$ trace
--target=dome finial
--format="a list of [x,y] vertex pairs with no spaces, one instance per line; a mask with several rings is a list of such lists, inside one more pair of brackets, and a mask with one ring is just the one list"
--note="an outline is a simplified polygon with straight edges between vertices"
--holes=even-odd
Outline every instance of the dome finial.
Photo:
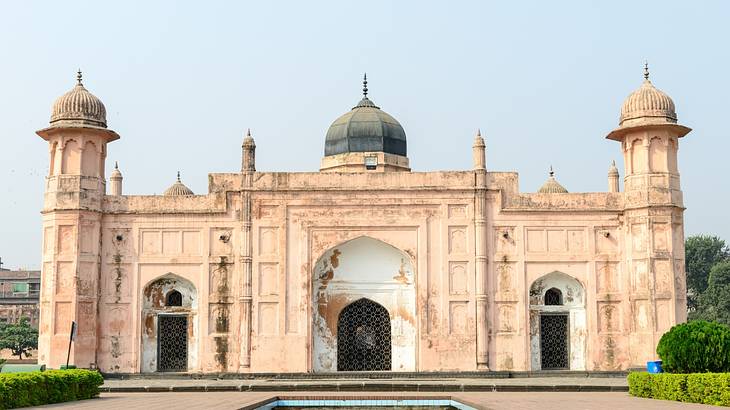
[[554,172],[552,164],[551,166],[550,164],[549,175],[551,178],[554,177]]
[[363,82],[363,94],[364,98],[367,98],[368,91],[367,84],[367,75],[368,74],[364,73]]
[[77,76],[76,77],[78,86],[79,85],[83,85],[82,82],[82,72],[80,68],[79,68],[77,72]]
[[648,61],[645,60],[644,67],[644,76],[645,80],[649,81],[649,74],[650,76],[648,65]]
[[181,182],[180,175],[180,171],[177,171],[177,182]]

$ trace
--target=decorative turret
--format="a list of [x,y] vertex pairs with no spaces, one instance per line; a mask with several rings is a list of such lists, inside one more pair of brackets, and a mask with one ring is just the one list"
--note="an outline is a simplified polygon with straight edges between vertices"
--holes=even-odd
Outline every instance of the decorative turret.
[[[77,334],[69,361],[82,368],[87,368],[96,364],[98,341],[98,311],[101,251],[101,211],[106,190],[105,165],[108,143],[120,137],[107,127],[105,104],[84,87],[80,69],[74,87],[56,100],[52,107],[49,126],[36,133],[49,143],[49,174],[46,180],[43,214],[43,265],[40,304],[47,307],[42,309],[39,330],[39,363],[55,368],[66,362],[67,349],[72,320],[78,324]],[[116,169],[110,177],[112,195],[121,195],[122,174]]]
[[478,130],[474,140],[473,149],[473,162],[475,170],[486,170],[485,144],[484,140],[481,135],[481,131]]
[[111,195],[116,196],[122,196],[122,187],[123,177],[118,167],[118,163],[115,161],[115,167],[111,174],[110,179],[110,187]]
[[608,173],[608,192],[619,192],[619,173],[614,160],[609,168]]
[[562,186],[562,185],[558,183],[554,176],[553,166],[550,166],[549,177],[548,179],[542,186],[538,191],[538,193],[568,193],[567,189]]
[[[628,354],[634,367],[656,358],[653,348],[671,324],[685,322],[687,315],[685,277],[684,273],[683,202],[677,163],[678,140],[692,130],[678,123],[674,102],[667,94],[657,89],[649,79],[648,64],[644,65],[644,83],[628,96],[622,105],[618,128],[609,133],[607,138],[621,142],[624,159],[624,207],[623,232],[628,296],[631,300],[628,345]],[[618,192],[618,172],[613,166],[609,173],[609,191]]]
[[248,129],[246,136],[243,141],[242,148],[242,165],[241,172],[255,172],[255,150],[256,146],[253,138],[252,138],[250,129]]

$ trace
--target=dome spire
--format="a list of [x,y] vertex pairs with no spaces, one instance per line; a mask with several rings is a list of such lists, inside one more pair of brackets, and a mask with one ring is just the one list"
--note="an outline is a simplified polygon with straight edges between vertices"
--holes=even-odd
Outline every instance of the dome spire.
[[180,171],[177,171],[177,182],[181,182],[181,180]]
[[368,91],[367,84],[367,75],[368,74],[364,73],[363,82],[363,94],[364,98],[367,98]]
[[650,76],[648,65],[648,61],[645,60],[644,67],[644,79],[647,81],[649,81],[649,74]]
[[77,84],[83,86],[82,81],[82,72],[80,68],[79,68],[77,72],[76,81],[77,79]]

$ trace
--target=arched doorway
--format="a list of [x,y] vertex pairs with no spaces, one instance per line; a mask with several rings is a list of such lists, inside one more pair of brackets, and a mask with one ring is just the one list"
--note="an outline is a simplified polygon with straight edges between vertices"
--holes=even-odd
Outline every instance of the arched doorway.
[[368,299],[363,298],[352,303],[343,309],[339,316],[337,329],[337,371],[386,371],[391,370],[391,325],[388,311],[381,305]]
[[186,372],[195,368],[197,363],[197,324],[195,319],[197,311],[197,296],[195,286],[189,281],[179,276],[170,273],[156,279],[145,286],[143,295],[142,318],[142,355],[141,372]]
[[[333,247],[323,253],[314,264],[312,287],[312,347],[311,354],[312,372],[331,372],[347,369],[409,371],[416,371],[416,350],[417,328],[415,272],[410,256],[392,245],[367,236],[361,236]],[[339,363],[345,356],[340,355],[348,349],[356,350],[359,342],[361,350],[371,343],[384,343],[387,337],[389,345],[382,344],[382,349],[389,348],[390,361],[376,365],[363,358],[359,363],[357,359],[348,358],[344,366]],[[377,324],[378,333],[372,333],[376,328],[361,327],[358,331],[357,324],[366,312],[371,312],[371,322],[360,321],[366,323]],[[389,334],[384,330],[389,327]]]
[[531,370],[585,370],[586,317],[585,312],[585,293],[582,284],[574,278],[561,272],[552,272],[534,281],[530,288],[530,328]]

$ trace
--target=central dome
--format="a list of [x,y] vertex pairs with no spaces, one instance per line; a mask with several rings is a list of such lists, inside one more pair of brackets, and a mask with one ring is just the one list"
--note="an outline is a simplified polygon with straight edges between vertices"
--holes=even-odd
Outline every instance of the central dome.
[[398,121],[375,105],[367,96],[367,80],[365,76],[363,91],[364,96],[357,105],[334,121],[327,131],[325,145],[325,156],[354,152],[381,152],[403,156],[407,156],[406,139],[405,131]]

